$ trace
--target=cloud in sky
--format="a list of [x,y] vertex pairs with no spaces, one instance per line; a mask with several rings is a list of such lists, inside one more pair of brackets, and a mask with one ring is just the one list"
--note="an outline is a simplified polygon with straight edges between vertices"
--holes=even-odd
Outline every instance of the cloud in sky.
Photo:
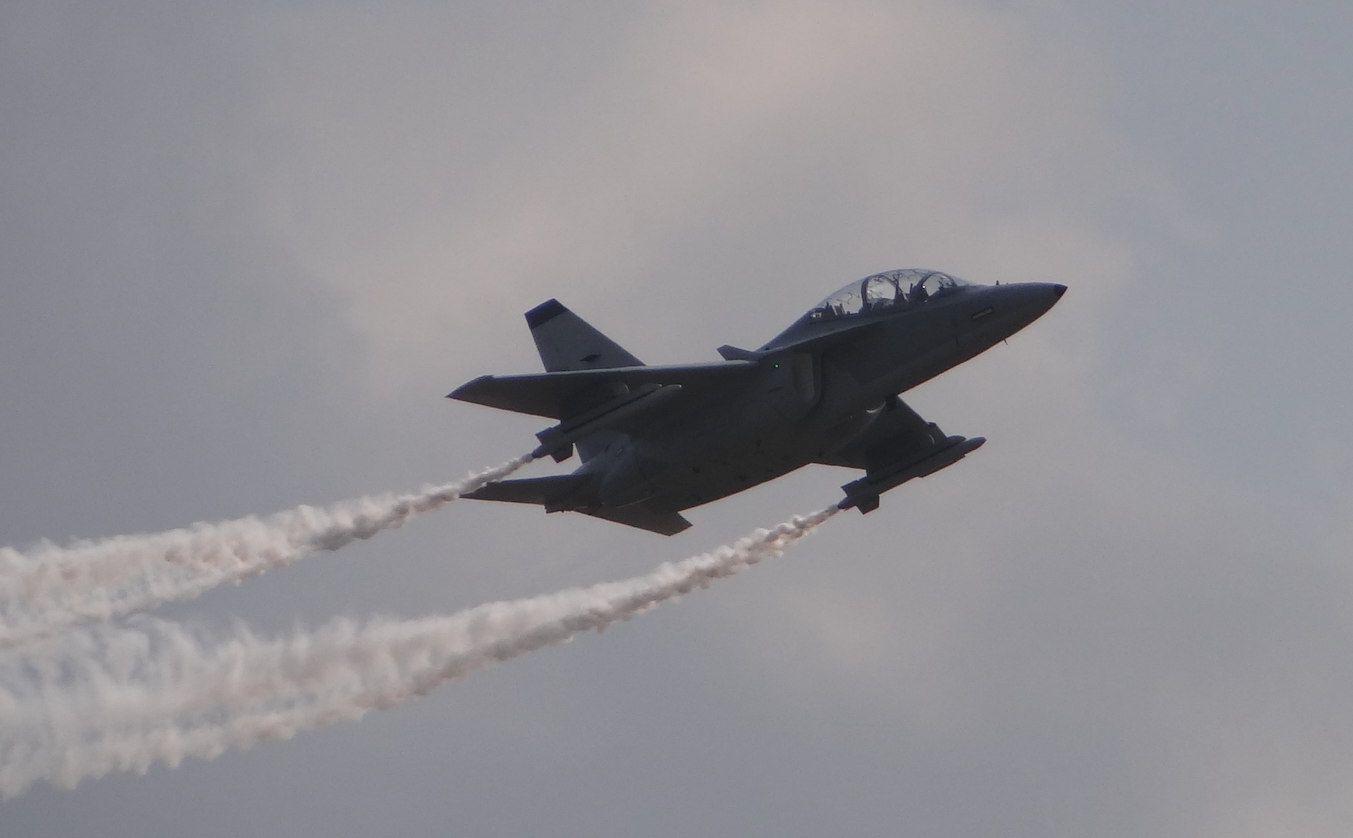
[[[1348,78],[1329,37],[1260,39],[1260,32],[1338,32],[1337,20],[1153,8],[1145,12],[1014,3],[853,2],[832,4],[331,5],[13,4],[0,17],[0,127],[0,349],[0,537],[4,543],[162,529],[444,479],[518,453],[537,424],[439,400],[468,377],[538,368],[519,312],[555,295],[650,364],[712,358],[718,344],[758,345],[839,284],[882,268],[931,265],[977,281],[1059,280],[1072,289],[1049,316],[992,353],[917,390],[907,400],[946,429],[992,440],[959,466],[887,496],[879,514],[843,516],[783,561],[613,631],[468,679],[413,706],[210,764],[31,795],[0,808],[0,832],[19,834],[476,833],[824,834],[1342,834],[1348,815],[1347,636],[1348,454],[1338,362],[1352,347],[1331,325],[1349,294],[1332,273],[1346,253],[1329,235],[1348,168],[1307,136],[1342,136],[1352,109],[1319,79]],[[688,535],[664,542],[591,520],[467,502],[382,540],[207,596],[167,615],[216,623],[238,614],[267,631],[375,611],[413,616],[625,576],[831,500],[847,473],[821,467],[696,512]],[[1273,264],[1298,266],[1298,282],[1274,282]]]
[[[843,279],[837,266],[847,254],[861,273],[892,265],[902,253],[989,280],[1046,277],[1078,281],[1082,298],[1126,278],[1122,244],[1083,216],[1125,204],[1156,210],[1170,183],[1102,122],[1096,87],[1073,55],[1060,59],[1014,16],[963,5],[861,3],[835,7],[708,4],[630,14],[591,42],[583,60],[560,61],[557,15],[511,22],[510,48],[476,48],[488,57],[466,72],[468,44],[440,37],[446,15],[417,6],[379,13],[358,6],[315,21],[305,16],[270,36],[271,52],[286,58],[270,105],[285,137],[268,178],[275,229],[312,273],[337,290],[380,352],[437,359],[449,329],[464,330],[477,343],[501,327],[484,321],[486,307],[521,310],[564,287],[602,314],[675,309],[698,298],[706,315],[657,332],[669,353],[687,345],[687,336],[774,329]],[[712,233],[722,245],[717,255],[680,256]],[[497,95],[454,95],[485,85]]]

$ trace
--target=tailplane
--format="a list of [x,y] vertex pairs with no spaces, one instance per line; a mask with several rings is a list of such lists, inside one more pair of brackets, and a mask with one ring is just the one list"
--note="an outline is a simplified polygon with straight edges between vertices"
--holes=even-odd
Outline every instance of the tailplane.
[[586,478],[572,474],[566,474],[534,478],[516,479],[493,482],[465,494],[463,498],[541,505],[549,508],[563,504],[569,496],[582,489]]
[[677,512],[658,513],[649,510],[640,503],[623,508],[589,507],[581,505],[589,502],[586,498],[587,477],[572,474],[534,478],[507,480],[491,483],[462,496],[463,498],[541,505],[549,512],[560,511],[576,511],[594,517],[669,536],[689,528],[691,524]]
[[651,511],[641,504],[617,509],[604,507],[594,510],[577,510],[591,516],[668,536],[677,534],[692,526],[689,521],[677,512],[656,513]]

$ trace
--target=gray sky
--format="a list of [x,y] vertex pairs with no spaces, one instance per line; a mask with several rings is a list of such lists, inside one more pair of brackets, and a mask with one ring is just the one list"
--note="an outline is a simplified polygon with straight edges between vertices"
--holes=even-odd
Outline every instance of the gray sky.
[[[440,398],[472,376],[540,368],[520,313],[554,295],[650,364],[714,359],[718,344],[757,345],[844,282],[886,268],[930,265],[979,282],[1053,280],[1072,289],[1048,317],[990,353],[910,393],[908,403],[952,433],[987,436],[988,445],[958,466],[887,496],[879,514],[841,516],[781,559],[616,628],[455,682],[419,702],[244,752],[57,789],[43,785],[0,805],[0,835],[967,835],[1346,836],[1353,819],[1352,443],[1348,441],[1351,285],[1353,8],[1343,3],[858,2],[765,4],[73,3],[15,1],[0,11],[0,544],[155,530],[453,478],[527,450],[541,423]],[[815,467],[690,514],[695,528],[673,539],[517,506],[462,503],[370,541],[165,610],[163,615],[215,627],[241,618],[265,633],[375,612],[411,617],[636,574],[837,499],[846,471]]]

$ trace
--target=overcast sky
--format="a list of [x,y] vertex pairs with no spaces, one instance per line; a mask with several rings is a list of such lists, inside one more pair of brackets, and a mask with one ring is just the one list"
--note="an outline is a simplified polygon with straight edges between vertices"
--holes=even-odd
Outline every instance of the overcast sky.
[[[1349,441],[1353,234],[1353,6],[1343,2],[1081,2],[295,3],[6,2],[0,5],[0,545],[150,531],[451,479],[528,451],[542,422],[441,398],[474,375],[540,369],[521,312],[555,296],[647,363],[717,360],[716,345],[758,346],[844,282],[887,268],[931,266],[977,282],[1053,281],[1071,289],[1049,315],[993,351],[906,395],[924,417],[989,444],[957,466],[885,496],[878,514],[839,516],[782,558],[630,622],[447,685],[422,701],[239,753],[56,789],[44,784],[0,805],[3,836],[486,835],[1346,836],[1353,827],[1353,442]],[[465,501],[372,540],[159,612],[207,628],[242,620],[269,634],[343,615],[419,616],[637,574],[836,500],[849,471],[814,467],[689,514],[696,527],[670,540],[580,516]]]

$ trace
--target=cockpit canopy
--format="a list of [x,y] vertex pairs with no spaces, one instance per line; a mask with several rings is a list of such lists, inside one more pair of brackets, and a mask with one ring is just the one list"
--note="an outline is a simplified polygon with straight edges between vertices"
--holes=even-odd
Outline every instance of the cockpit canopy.
[[851,283],[818,304],[807,313],[810,320],[825,320],[921,304],[933,297],[940,297],[970,283],[941,272],[924,269],[905,269],[879,273]]

